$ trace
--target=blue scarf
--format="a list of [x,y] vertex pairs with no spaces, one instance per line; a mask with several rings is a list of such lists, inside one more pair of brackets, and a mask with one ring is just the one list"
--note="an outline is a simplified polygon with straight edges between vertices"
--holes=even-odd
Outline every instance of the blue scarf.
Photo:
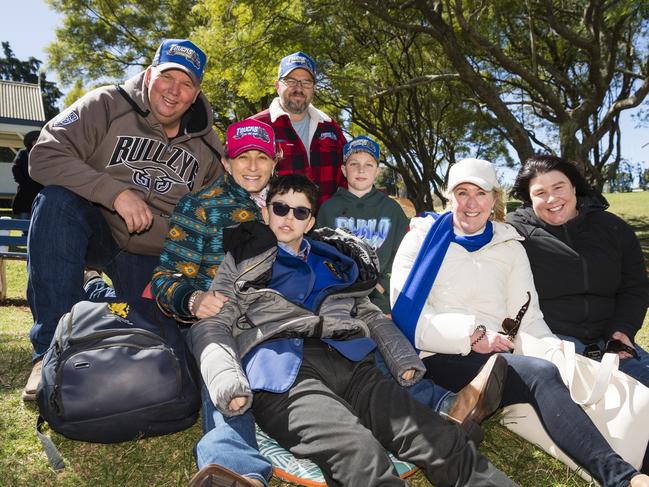
[[450,211],[439,216],[433,213],[426,213],[436,219],[427,234],[424,240],[409,274],[392,310],[392,318],[397,325],[414,346],[415,332],[419,317],[441,266],[450,243],[454,242],[460,245],[470,252],[476,251],[491,241],[493,234],[493,224],[488,221],[484,232],[478,235],[468,236],[456,236],[453,227],[453,216]]

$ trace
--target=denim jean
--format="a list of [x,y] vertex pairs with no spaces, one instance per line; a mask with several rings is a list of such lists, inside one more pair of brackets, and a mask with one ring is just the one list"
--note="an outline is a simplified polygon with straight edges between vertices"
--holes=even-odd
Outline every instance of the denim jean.
[[199,469],[209,464],[217,464],[225,467],[241,475],[259,480],[267,485],[272,473],[272,467],[269,461],[259,453],[256,438],[254,418],[250,409],[242,415],[225,417],[216,409],[209,395],[207,388],[203,383],[201,394],[202,398],[203,436],[196,445],[195,452],[197,463]]
[[[649,353],[636,344],[635,349],[638,354],[639,360],[633,358],[620,360],[619,369],[648,387],[649,387]],[[575,343],[575,349],[578,354],[583,354],[586,344],[574,337],[562,335],[556,335],[560,338]],[[603,350],[605,346],[605,341],[602,339],[595,343]]]
[[43,189],[36,198],[32,210],[32,218],[28,239],[28,281],[27,296],[34,320],[30,335],[34,350],[33,359],[35,360],[44,354],[49,346],[59,319],[75,304],[87,298],[83,288],[83,272],[86,267],[101,269],[111,278],[117,296],[124,300],[139,296],[150,279],[159,257],[134,254],[120,249],[98,207],[87,200],[60,186],[50,186]]
[[[406,388],[408,393],[419,402],[427,406],[436,412],[447,413],[455,394],[426,378],[424,378],[417,383]],[[375,361],[375,365],[383,375],[392,378],[392,376],[380,352],[377,349],[374,354]]]
[[[535,409],[545,429],[556,444],[578,464],[584,468],[605,487],[627,487],[631,477],[637,474],[636,470],[615,453],[584,411],[572,399],[568,390],[562,381],[557,367],[549,361],[532,357],[503,353],[502,355],[508,363],[508,371],[501,406],[519,403],[528,403]],[[457,391],[466,385],[473,378],[491,355],[472,352],[465,356],[442,354],[436,354],[423,359],[428,371],[427,375],[437,383],[453,391]]]

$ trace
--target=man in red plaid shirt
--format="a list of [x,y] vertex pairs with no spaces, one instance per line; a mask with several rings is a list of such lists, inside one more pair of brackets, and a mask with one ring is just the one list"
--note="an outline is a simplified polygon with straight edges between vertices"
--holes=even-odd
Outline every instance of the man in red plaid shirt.
[[268,109],[250,117],[269,124],[274,128],[277,143],[284,154],[277,166],[278,174],[299,173],[307,176],[319,186],[320,192],[318,207],[335,193],[339,186],[347,186],[341,170],[343,148],[347,141],[336,121],[311,104],[315,93],[316,77],[316,66],[314,61],[303,52],[296,52],[285,57],[281,60],[275,87],[279,96],[275,98]]

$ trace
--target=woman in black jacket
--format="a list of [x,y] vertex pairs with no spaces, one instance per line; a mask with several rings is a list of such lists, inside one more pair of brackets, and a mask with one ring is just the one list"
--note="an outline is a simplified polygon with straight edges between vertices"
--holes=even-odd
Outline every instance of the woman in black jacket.
[[575,342],[578,352],[596,358],[606,351],[618,352],[621,360],[620,369],[649,387],[649,354],[634,342],[635,335],[642,326],[649,299],[649,285],[645,264],[639,242],[632,228],[619,217],[607,211],[608,203],[600,193],[590,188],[576,166],[558,156],[538,155],[528,159],[523,165],[512,188],[512,196],[524,202],[523,206],[507,217],[507,222],[513,225],[525,239],[523,243],[529,258],[544,317],[551,330],[562,338]]

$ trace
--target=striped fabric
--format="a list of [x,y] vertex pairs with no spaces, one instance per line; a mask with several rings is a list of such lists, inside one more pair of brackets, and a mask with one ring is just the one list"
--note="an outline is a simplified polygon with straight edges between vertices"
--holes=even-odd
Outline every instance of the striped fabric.
[[[256,429],[258,446],[260,453],[272,462],[274,475],[286,482],[307,487],[326,487],[325,480],[320,470],[314,463],[307,459],[297,459],[291,453],[284,449],[273,439],[264,432],[257,425]],[[392,454],[388,454],[397,472],[401,478],[405,478],[415,473],[419,469],[412,464],[398,460]]]

